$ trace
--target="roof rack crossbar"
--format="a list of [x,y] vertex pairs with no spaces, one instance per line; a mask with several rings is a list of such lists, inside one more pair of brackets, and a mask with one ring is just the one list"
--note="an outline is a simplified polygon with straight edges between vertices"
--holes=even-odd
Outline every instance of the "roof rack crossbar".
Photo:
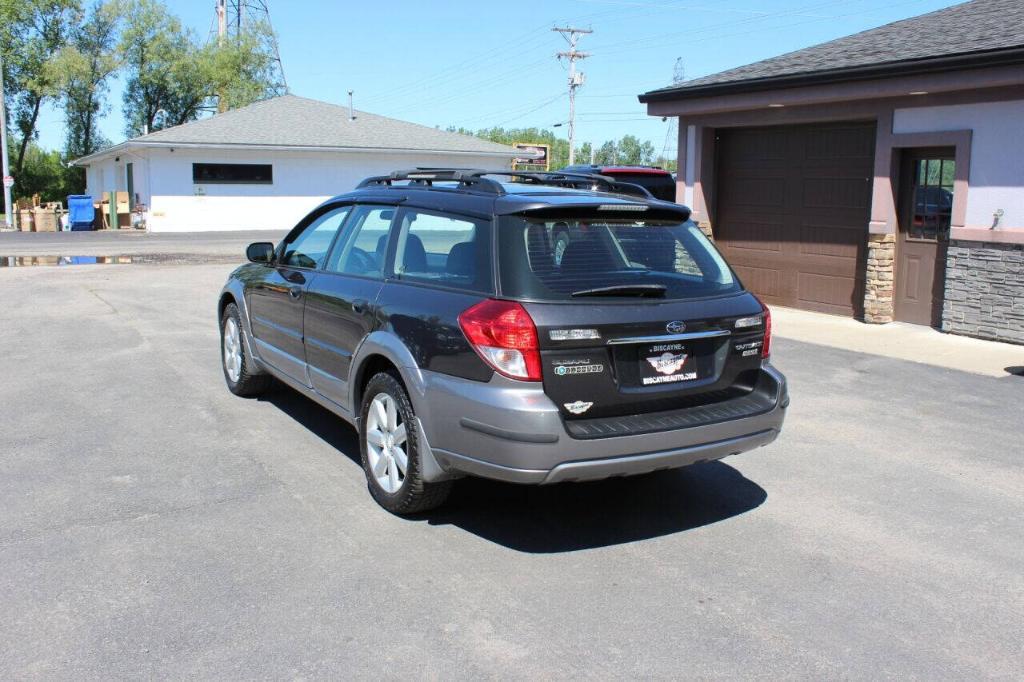
[[[644,187],[630,183],[625,183],[605,175],[571,171],[536,171],[490,170],[459,168],[435,168],[421,167],[409,170],[394,171],[390,174],[370,177],[360,182],[357,188],[373,186],[392,186],[396,182],[408,181],[412,185],[433,187],[435,182],[455,182],[462,188],[478,192],[497,195],[507,194],[501,183],[487,176],[501,176],[513,178],[520,178],[539,185],[585,188],[596,190],[598,186],[611,193],[639,194],[646,197],[653,197]],[[623,192],[624,187],[630,191]]]

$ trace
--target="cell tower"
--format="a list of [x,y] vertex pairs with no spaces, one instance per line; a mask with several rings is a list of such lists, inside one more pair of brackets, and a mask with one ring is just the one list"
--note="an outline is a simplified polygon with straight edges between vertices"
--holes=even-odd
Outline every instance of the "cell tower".
[[275,96],[288,93],[288,88],[276,38],[274,34],[267,3],[263,0],[216,0],[216,33],[218,42],[222,43],[243,34],[247,30],[261,28],[261,36],[265,42],[265,48],[273,57],[274,81],[276,85],[270,93]]
[[[670,119],[661,157],[667,162],[670,159],[668,155],[678,134],[678,117],[673,117]],[[685,69],[682,57],[678,57],[673,70],[672,85],[679,85],[685,81]]]

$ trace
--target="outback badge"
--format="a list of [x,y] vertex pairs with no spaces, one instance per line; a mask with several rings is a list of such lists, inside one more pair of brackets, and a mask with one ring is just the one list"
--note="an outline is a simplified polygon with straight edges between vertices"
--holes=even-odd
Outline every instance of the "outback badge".
[[577,401],[569,403],[565,403],[564,406],[571,414],[582,414],[589,410],[593,406],[594,402],[586,402],[577,400]]

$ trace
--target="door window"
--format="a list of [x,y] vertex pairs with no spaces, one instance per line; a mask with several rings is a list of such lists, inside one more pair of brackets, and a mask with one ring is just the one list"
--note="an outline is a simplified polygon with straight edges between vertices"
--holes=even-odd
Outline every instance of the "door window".
[[488,222],[464,217],[451,217],[411,209],[403,211],[394,271],[404,280],[422,281],[452,287],[484,292],[492,292]]
[[315,269],[324,260],[336,234],[350,211],[352,207],[346,206],[330,210],[316,218],[305,228],[285,244],[279,263],[285,266]]
[[363,205],[356,207],[343,237],[333,251],[325,268],[328,271],[379,279],[383,278],[390,226],[396,211],[395,207]]
[[952,159],[919,159],[914,162],[914,181],[913,204],[907,233],[910,238],[934,241],[948,237],[951,220],[955,163]]

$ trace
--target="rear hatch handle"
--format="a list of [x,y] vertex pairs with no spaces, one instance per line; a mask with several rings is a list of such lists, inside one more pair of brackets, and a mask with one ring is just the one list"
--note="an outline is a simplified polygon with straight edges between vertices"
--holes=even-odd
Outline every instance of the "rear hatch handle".
[[704,339],[721,337],[731,335],[731,330],[707,330],[675,334],[635,337],[612,338],[607,341],[608,345],[616,345],[646,343],[655,343],[690,340]]

